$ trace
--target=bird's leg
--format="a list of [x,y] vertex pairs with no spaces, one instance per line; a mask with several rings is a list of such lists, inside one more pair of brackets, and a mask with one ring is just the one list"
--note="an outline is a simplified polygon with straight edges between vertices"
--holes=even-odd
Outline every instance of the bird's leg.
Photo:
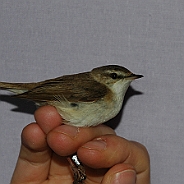
[[73,175],[74,179],[73,184],[84,184],[84,180],[86,179],[85,169],[84,168],[82,164],[81,166],[81,164],[77,156],[78,155],[74,155],[70,157],[67,157],[67,159],[70,165],[73,172]]

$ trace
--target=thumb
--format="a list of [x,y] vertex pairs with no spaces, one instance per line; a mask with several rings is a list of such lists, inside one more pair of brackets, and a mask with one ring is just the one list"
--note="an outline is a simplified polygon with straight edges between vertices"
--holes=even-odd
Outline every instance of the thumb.
[[103,179],[102,184],[136,184],[136,172],[134,168],[130,165],[128,164],[124,164],[125,163],[121,164],[118,164],[114,166],[110,169],[109,170],[105,175]]

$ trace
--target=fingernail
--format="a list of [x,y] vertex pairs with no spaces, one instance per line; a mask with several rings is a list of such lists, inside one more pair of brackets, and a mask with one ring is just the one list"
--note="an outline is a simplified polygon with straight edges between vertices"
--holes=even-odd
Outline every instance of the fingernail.
[[115,175],[112,179],[112,184],[136,184],[136,172],[133,170],[125,170],[127,171],[123,171],[116,174]]
[[77,127],[65,125],[61,125],[63,126],[60,126],[60,128],[58,132],[62,133],[63,134],[68,136],[73,139],[74,138],[76,138],[80,131],[81,130]]
[[98,138],[92,141],[88,142],[83,146],[81,147],[86,148],[92,150],[96,150],[101,151],[106,149],[107,145],[107,143],[105,142],[106,141],[100,138]]

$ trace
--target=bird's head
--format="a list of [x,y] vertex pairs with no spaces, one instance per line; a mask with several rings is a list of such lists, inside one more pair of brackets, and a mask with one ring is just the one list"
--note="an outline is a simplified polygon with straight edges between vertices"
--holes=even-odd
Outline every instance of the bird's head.
[[143,77],[142,75],[138,75],[133,73],[124,67],[116,65],[106,65],[108,66],[97,67],[99,68],[94,68],[91,72],[91,74],[95,80],[105,85],[115,92],[120,93],[125,93],[131,82],[136,79]]

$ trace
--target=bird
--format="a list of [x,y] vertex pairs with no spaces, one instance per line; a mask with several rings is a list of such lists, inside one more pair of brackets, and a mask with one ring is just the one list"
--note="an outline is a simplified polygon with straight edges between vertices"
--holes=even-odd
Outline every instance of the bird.
[[[134,74],[126,68],[122,66],[116,65],[106,65],[104,66],[96,67],[90,71],[76,74],[66,75],[59,77],[38,82],[24,83],[18,83],[0,82],[0,89],[4,90],[8,90],[16,94],[12,96],[15,97],[30,100],[35,102],[37,106],[50,105],[54,106],[62,117],[64,125],[66,124],[78,127],[87,127],[96,126],[100,124],[104,123],[116,116],[119,112],[122,106],[124,97],[127,90],[133,80],[143,77],[143,75]],[[73,184],[77,184],[82,183],[86,178],[85,170],[83,166],[78,159],[76,155],[71,156],[73,157],[66,157],[72,169],[74,177],[74,181]]]
[[55,107],[60,115],[63,117],[64,123],[70,125],[78,127],[85,127],[96,126],[109,120],[116,116],[119,112],[122,106],[124,97],[127,90],[131,82],[136,79],[143,77],[142,75],[138,75],[131,72],[124,67],[116,65],[107,65],[92,69],[90,72],[86,72],[75,74],[70,75],[66,75],[52,79],[45,80],[40,82],[22,83],[16,83],[0,82],[0,89],[8,90],[15,93],[14,97],[30,100],[35,102],[39,106],[47,105],[51,105]]

